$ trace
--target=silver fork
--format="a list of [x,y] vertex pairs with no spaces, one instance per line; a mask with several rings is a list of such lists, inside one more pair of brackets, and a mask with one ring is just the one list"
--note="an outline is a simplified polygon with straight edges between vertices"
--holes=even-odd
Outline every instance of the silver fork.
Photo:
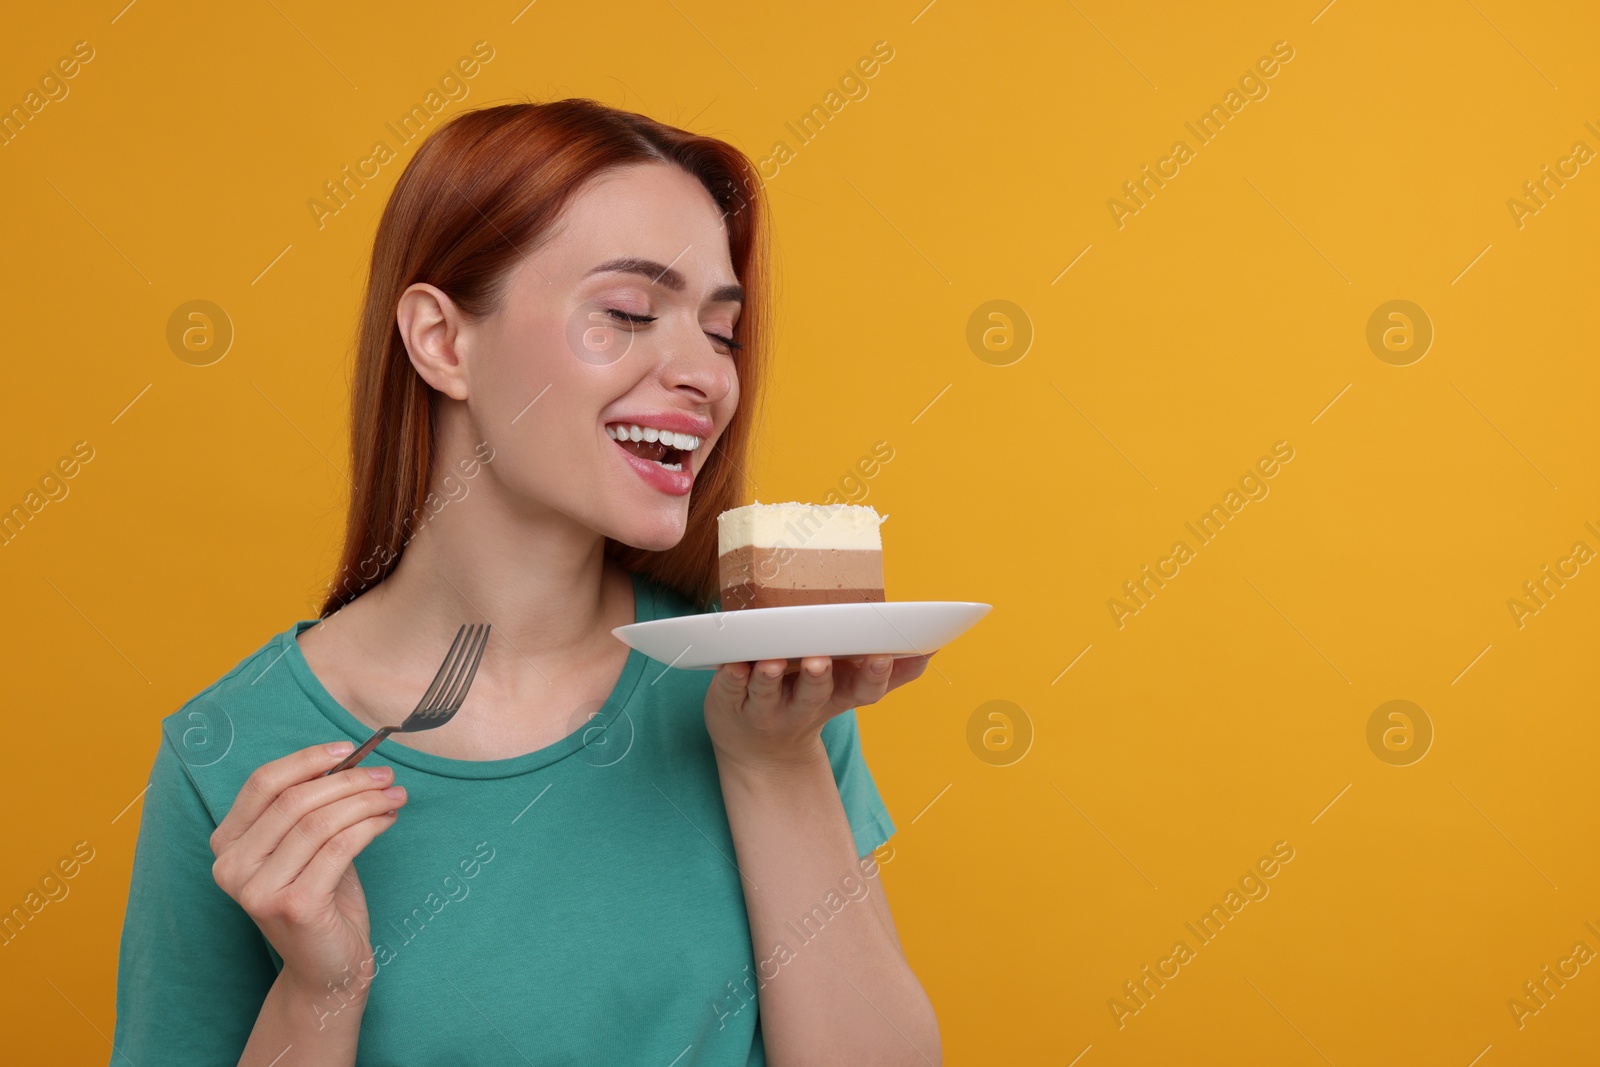
[[381,727],[363,744],[324,775],[329,775],[356,765],[390,734],[420,731],[439,727],[448,722],[460,708],[474,677],[490,631],[490,624],[462,624],[448,654],[424,696],[410,715],[398,726]]

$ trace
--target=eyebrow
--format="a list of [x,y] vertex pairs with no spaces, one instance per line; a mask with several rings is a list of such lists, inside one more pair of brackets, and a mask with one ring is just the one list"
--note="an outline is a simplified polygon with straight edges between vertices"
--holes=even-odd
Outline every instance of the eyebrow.
[[[682,292],[687,284],[682,274],[670,266],[646,259],[634,257],[622,257],[605,262],[589,271],[589,275],[605,272],[616,272],[642,275],[674,292]],[[710,294],[709,303],[733,302],[743,304],[745,300],[745,289],[741,284],[733,283],[718,288]]]

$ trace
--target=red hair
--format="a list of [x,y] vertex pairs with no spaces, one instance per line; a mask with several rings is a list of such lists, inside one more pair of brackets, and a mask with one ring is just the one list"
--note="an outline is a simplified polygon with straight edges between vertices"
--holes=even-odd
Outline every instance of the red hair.
[[766,203],[757,170],[745,154],[722,140],[695,134],[588,99],[577,98],[545,103],[518,103],[460,112],[423,141],[397,182],[378,223],[362,311],[352,385],[351,458],[353,489],[341,559],[320,612],[325,618],[389,575],[403,552],[413,518],[423,512],[435,460],[430,396],[435,392],[412,367],[395,318],[398,298],[417,281],[436,285],[475,321],[496,312],[516,266],[549,232],[572,195],[594,176],[616,167],[651,162],[675,164],[700,180],[724,214],[733,271],[747,293],[736,329],[741,402],[695,479],[684,538],[668,551],[643,550],[606,538],[605,557],[680,592],[703,610],[718,592],[716,516],[744,502],[747,459],[763,382],[769,319]]

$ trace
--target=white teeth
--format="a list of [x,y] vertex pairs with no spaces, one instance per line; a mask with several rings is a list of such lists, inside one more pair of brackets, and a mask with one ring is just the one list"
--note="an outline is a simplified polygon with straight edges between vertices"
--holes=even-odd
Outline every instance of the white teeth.
[[659,442],[677,450],[691,452],[696,451],[702,442],[699,437],[635,424],[610,424],[605,427],[607,435],[617,440]]

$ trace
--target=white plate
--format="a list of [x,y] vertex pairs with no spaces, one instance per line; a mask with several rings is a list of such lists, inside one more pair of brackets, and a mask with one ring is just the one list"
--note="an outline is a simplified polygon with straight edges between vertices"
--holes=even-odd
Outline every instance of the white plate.
[[964,633],[992,609],[990,604],[973,602],[917,601],[809,605],[710,612],[625,625],[611,630],[619,639],[653,659],[676,668],[714,670],[723,663],[822,656],[841,657],[888,653],[900,658],[931,653]]

